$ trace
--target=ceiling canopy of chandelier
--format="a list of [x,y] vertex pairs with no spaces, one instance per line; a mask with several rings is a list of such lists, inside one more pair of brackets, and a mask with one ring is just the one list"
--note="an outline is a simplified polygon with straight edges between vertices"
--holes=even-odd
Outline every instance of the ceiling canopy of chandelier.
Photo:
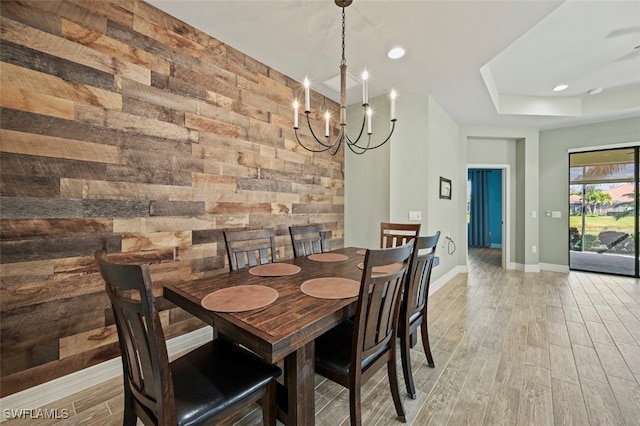
[[[304,79],[304,110],[308,127],[312,137],[318,145],[314,148],[308,147],[301,141],[298,133],[299,125],[299,104],[296,98],[294,102],[294,122],[293,127],[297,142],[305,149],[312,152],[328,152],[334,156],[343,144],[356,154],[360,154],[379,147],[389,141],[395,128],[396,118],[395,104],[396,92],[392,90],[390,96],[390,112],[391,130],[387,137],[380,142],[372,142],[372,112],[368,98],[368,73],[365,69],[362,75],[362,88],[363,96],[362,105],[363,111],[360,131],[356,139],[350,138],[346,132],[346,80],[345,37],[345,8],[349,6],[353,0],[335,0],[336,5],[342,8],[342,56],[340,64],[340,131],[336,138],[331,141],[330,128],[330,114],[328,109],[325,113],[325,133],[324,138],[319,138],[314,131],[310,119],[310,84],[308,78]],[[367,136],[363,138],[365,126],[367,127]]]

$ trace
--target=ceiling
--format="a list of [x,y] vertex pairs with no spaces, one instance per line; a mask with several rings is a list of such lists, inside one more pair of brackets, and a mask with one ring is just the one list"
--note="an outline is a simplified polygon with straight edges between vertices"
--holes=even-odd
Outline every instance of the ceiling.
[[[640,116],[640,1],[602,0],[468,0],[356,0],[346,10],[346,60],[349,74],[357,81],[364,67],[369,71],[369,96],[373,97],[387,93],[392,87],[401,93],[430,94],[460,125],[505,126],[525,126],[548,129],[621,118]],[[341,9],[331,0],[146,0],[151,4],[298,81],[308,76],[313,89],[337,101],[340,94],[322,83],[338,74],[341,55]],[[391,60],[385,54],[393,46],[403,46],[407,52],[401,59]],[[359,102],[362,96],[359,85],[348,90],[348,104]],[[562,83],[570,86],[563,92],[553,92],[552,88]],[[588,94],[594,89],[600,93]]]

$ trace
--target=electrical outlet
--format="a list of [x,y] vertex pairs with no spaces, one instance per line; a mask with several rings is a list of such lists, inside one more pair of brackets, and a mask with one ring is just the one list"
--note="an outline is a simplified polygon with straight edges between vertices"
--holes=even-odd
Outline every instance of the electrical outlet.
[[532,246],[532,253],[536,253],[537,252],[537,248],[534,244],[534,246]]
[[409,220],[421,220],[421,211],[409,211]]

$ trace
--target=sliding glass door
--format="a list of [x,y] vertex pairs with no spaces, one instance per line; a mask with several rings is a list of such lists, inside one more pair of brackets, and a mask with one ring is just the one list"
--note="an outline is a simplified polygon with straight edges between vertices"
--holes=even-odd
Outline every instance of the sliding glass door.
[[570,269],[630,276],[638,276],[638,163],[639,147],[585,152],[570,153],[569,228]]

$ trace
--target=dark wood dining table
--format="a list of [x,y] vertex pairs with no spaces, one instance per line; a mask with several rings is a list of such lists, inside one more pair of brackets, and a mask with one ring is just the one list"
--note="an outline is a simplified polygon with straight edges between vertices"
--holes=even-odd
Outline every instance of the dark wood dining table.
[[[289,425],[313,425],[315,415],[314,392],[314,339],[355,313],[357,297],[342,299],[323,299],[310,296],[302,292],[300,286],[307,280],[325,277],[337,277],[361,281],[362,271],[357,264],[364,262],[364,256],[357,253],[358,248],[345,248],[330,252],[347,255],[347,260],[328,262],[318,261],[303,257],[280,261],[298,266],[302,269],[294,275],[267,277],[253,275],[246,269],[186,281],[164,286],[164,297],[212,326],[216,332],[248,348],[272,364],[284,361],[283,388],[287,392],[284,401],[280,401],[278,410],[279,418]],[[258,285],[270,287],[278,291],[278,298],[266,307],[235,313],[214,312],[201,306],[201,300],[211,292],[239,285]]]

